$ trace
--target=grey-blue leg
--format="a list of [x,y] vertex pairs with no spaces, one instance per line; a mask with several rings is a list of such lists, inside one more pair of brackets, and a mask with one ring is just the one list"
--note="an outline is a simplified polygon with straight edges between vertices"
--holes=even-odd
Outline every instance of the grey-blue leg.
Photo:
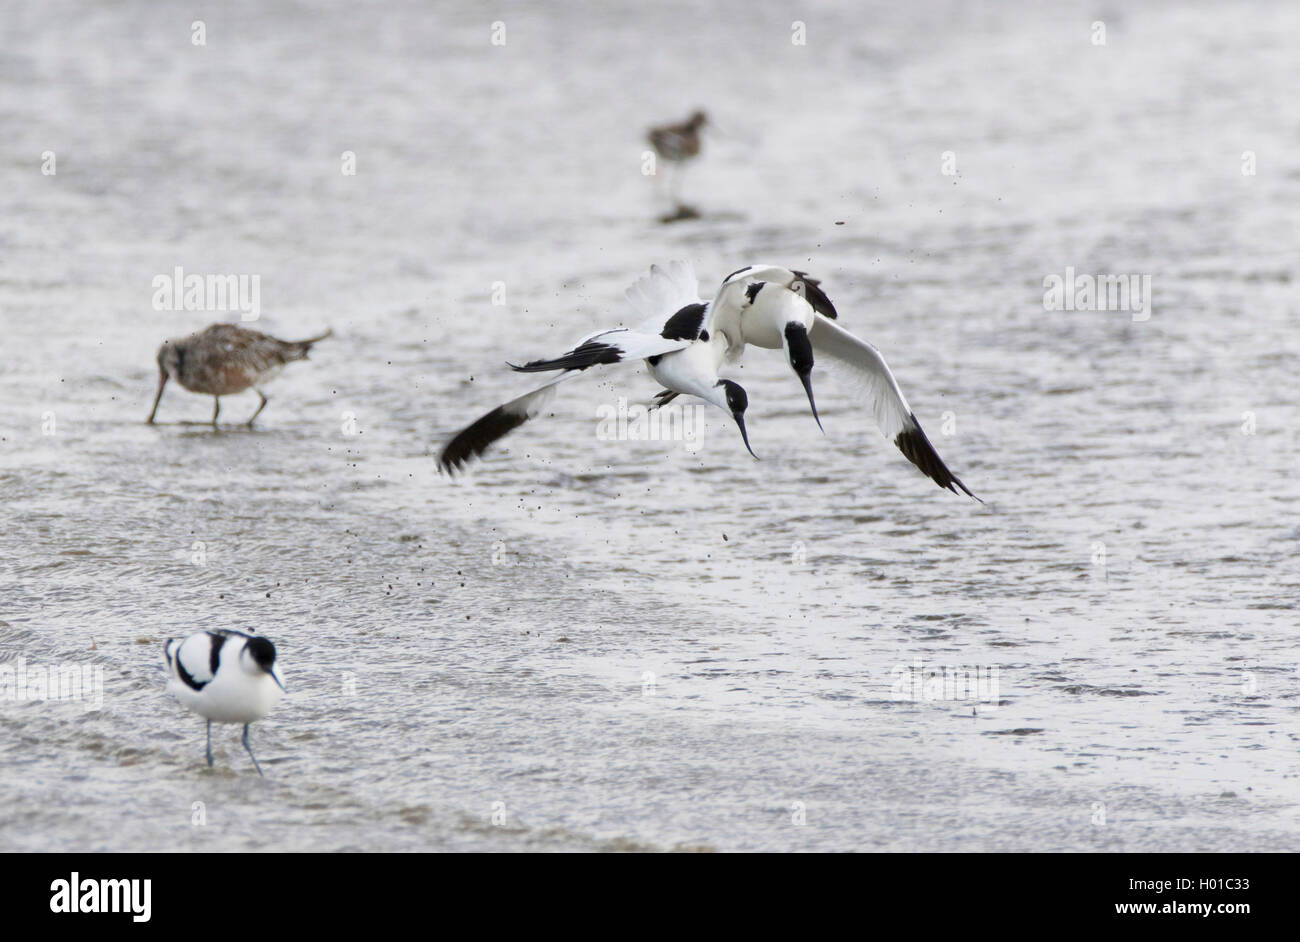
[[207,744],[206,755],[209,767],[212,767],[214,763],[211,745],[211,720],[207,720]]
[[260,389],[253,390],[258,394],[261,400],[260,404],[246,424],[250,429],[253,425],[254,421],[268,402],[268,398],[262,393]]
[[249,724],[245,724],[242,739],[243,744],[251,758],[255,767],[260,775],[264,775],[251,749],[249,741]]

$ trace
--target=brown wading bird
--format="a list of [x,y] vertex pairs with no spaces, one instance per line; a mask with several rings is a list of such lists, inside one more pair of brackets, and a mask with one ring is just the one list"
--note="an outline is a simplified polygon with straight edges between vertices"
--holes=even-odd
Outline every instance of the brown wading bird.
[[156,398],[147,423],[153,423],[167,380],[174,379],[184,388],[195,393],[213,395],[215,400],[212,424],[216,428],[221,396],[237,394],[252,387],[262,401],[247,423],[250,428],[268,401],[260,387],[278,374],[288,362],[306,359],[313,344],[332,335],[332,330],[310,339],[299,341],[284,341],[234,324],[216,323],[199,332],[165,341],[158,350],[157,359],[160,374]]
[[[647,138],[660,158],[679,165],[699,154],[701,147],[700,131],[708,122],[707,115],[701,110],[697,110],[685,122],[651,128]],[[681,172],[674,174],[674,184],[673,197],[676,202],[676,190],[680,185]]]
[[696,110],[686,122],[650,128],[648,139],[660,157],[677,163],[699,155],[701,142],[699,132],[708,122],[707,115],[702,111]]

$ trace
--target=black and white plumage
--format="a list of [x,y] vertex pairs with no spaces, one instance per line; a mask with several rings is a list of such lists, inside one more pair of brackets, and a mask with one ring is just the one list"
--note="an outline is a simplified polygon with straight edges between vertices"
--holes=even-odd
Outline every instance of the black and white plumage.
[[656,398],[656,408],[679,395],[692,395],[727,412],[738,425],[747,450],[749,446],[744,418],[749,399],[740,384],[719,377],[717,372],[725,347],[711,343],[702,328],[709,305],[698,296],[698,282],[689,263],[675,262],[665,266],[655,266],[625,292],[629,303],[648,320],[635,328],[614,328],[590,333],[561,356],[510,366],[518,372],[560,372],[547,382],[495,408],[458,433],[445,445],[439,457],[440,468],[452,474],[506,435],[540,413],[554,397],[558,385],[592,367],[644,361],[653,377],[666,388]]
[[815,418],[819,422],[810,377],[816,358],[830,359],[863,387],[864,398],[885,438],[892,441],[908,459],[940,487],[978,499],[947,467],[925,434],[878,348],[840,327],[837,312],[817,280],[802,272],[771,265],[752,265],[727,275],[710,305],[706,328],[724,340],[727,361],[738,361],[746,345],[783,350],[788,363],[803,384]]
[[815,327],[811,334],[813,350],[818,354],[830,359],[863,385],[866,392],[866,400],[883,435],[894,443],[907,459],[941,487],[956,493],[960,491],[982,503],[946,465],[926,435],[883,357],[875,346],[853,335],[829,319],[817,314]]
[[201,631],[183,639],[168,639],[164,650],[168,674],[167,690],[184,706],[207,720],[207,758],[209,766],[213,765],[211,745],[211,722],[244,724],[242,741],[258,772],[262,772],[249,743],[249,724],[263,717],[278,703],[285,689],[275,667],[276,649],[272,642],[263,637],[232,630]]

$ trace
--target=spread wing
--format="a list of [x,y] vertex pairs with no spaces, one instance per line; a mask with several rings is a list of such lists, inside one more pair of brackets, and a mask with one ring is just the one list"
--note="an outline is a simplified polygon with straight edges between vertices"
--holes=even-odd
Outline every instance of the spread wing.
[[703,303],[699,296],[698,281],[690,262],[678,260],[664,265],[654,265],[625,291],[625,296],[631,306],[645,320],[636,328],[643,333],[661,333],[669,320],[685,307]]
[[[643,329],[617,328],[598,331],[583,338],[569,350],[556,357],[530,361],[521,365],[509,364],[518,372],[540,372],[561,371],[559,375],[538,387],[495,408],[456,434],[444,447],[438,459],[441,468],[449,473],[459,470],[502,438],[536,416],[553,400],[557,385],[592,367],[639,361],[685,349],[695,338],[677,335],[685,333],[683,321],[694,314],[675,317],[682,312],[674,304],[689,296],[689,303],[698,303],[696,282],[688,262],[675,262],[664,268],[656,266],[628,290],[629,301],[639,312],[653,309],[659,312]],[[701,309],[696,320],[704,319]]]
[[947,467],[924,432],[907,402],[894,376],[879,351],[871,344],[856,337],[819,313],[810,337],[815,355],[832,360],[850,374],[863,388],[867,404],[884,436],[895,443],[906,458],[940,486],[957,493],[957,489],[979,500]]
[[579,370],[567,370],[536,388],[496,407],[456,434],[443,448],[438,459],[440,468],[453,475],[502,438],[542,412],[554,398],[559,384],[579,374]]
[[556,358],[532,361],[512,368],[520,372],[560,371],[559,375],[538,387],[495,408],[456,434],[444,447],[438,459],[441,468],[449,473],[459,470],[502,438],[539,414],[554,398],[557,385],[594,366],[637,361],[683,349],[690,341],[667,339],[657,334],[648,334],[621,328],[590,334],[567,352]]

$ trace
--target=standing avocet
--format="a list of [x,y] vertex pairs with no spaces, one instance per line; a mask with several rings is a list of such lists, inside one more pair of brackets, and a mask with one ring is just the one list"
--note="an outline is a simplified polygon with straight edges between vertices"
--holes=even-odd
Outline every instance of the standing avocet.
[[284,686],[275,669],[276,649],[269,639],[232,630],[202,631],[183,639],[169,639],[164,647],[169,677],[167,689],[183,706],[207,719],[207,761],[212,767],[211,722],[244,724],[242,742],[259,774],[263,774],[249,743],[249,724],[263,717],[278,703],[284,692]]

